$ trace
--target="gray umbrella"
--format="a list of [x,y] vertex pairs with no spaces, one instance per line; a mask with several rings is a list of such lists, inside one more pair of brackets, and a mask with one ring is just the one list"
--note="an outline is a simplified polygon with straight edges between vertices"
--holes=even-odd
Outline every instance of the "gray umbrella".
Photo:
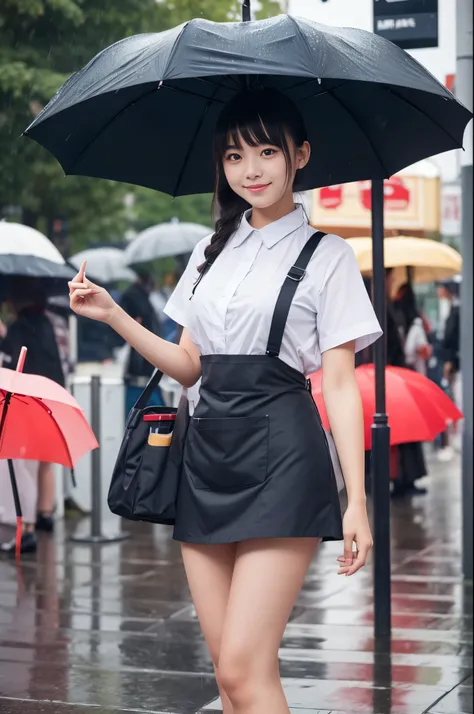
[[161,258],[191,253],[199,241],[213,232],[211,228],[195,223],[172,221],[172,222],[160,224],[149,228],[140,233],[127,247],[124,252],[126,265],[134,265],[144,263]]
[[69,261],[73,266],[79,269],[83,261],[87,261],[87,273],[91,278],[103,283],[110,283],[120,281],[124,281],[135,282],[137,275],[127,265],[125,259],[124,251],[118,248],[105,246],[107,247],[92,248],[84,250],[71,257]]

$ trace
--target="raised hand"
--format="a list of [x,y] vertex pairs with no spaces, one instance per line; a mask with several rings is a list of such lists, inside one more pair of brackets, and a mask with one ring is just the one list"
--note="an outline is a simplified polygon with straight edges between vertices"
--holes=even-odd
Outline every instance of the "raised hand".
[[88,318],[103,322],[108,322],[112,314],[117,307],[117,304],[105,289],[93,283],[85,277],[86,262],[84,261],[81,266],[79,271],[72,281],[68,283],[69,287],[70,307],[75,313]]

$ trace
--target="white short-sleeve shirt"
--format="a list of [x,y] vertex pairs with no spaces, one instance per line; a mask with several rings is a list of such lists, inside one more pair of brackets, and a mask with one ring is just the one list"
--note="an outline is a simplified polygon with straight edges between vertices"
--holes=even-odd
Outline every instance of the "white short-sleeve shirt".
[[[185,271],[164,309],[165,313],[179,324],[187,328],[191,338],[202,354],[234,354],[265,355],[272,316],[279,292],[289,270],[314,231],[308,223],[302,206],[297,206],[293,212],[259,230],[255,230],[248,221],[249,215],[244,213],[239,227],[200,283],[191,299],[193,288],[199,276],[198,268],[204,261],[204,251],[212,236],[204,238],[196,247]],[[357,352],[373,343],[382,333],[360,273],[353,249],[340,237],[328,234],[323,238],[308,264],[305,277],[298,285],[288,317],[279,358],[307,376],[320,369],[322,352],[354,340]]]

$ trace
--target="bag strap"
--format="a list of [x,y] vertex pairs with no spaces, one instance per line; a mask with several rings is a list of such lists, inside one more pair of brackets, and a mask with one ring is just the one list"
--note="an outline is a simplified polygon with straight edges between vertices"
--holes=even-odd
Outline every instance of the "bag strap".
[[[159,384],[163,376],[163,372],[156,368],[133,407],[133,410],[140,410],[145,408],[153,392]],[[174,342],[177,344],[180,340],[183,327],[178,325],[176,335]]]
[[266,354],[272,357],[278,357],[280,352],[284,332],[288,316],[295,293],[299,284],[305,276],[307,267],[311,258],[322,239],[326,234],[320,231],[316,231],[309,239],[303,248],[296,261],[289,271],[281,288],[275,307],[271,324],[266,352]]
[[133,407],[133,410],[139,410],[144,409],[147,404],[152,394],[155,389],[159,384],[163,376],[163,372],[157,369],[156,368],[143,390]]

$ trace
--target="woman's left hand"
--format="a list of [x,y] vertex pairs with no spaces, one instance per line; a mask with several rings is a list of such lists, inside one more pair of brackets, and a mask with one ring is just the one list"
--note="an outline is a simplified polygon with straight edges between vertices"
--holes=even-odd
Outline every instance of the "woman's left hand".
[[[349,504],[346,510],[343,521],[344,545],[344,555],[338,558],[339,568],[338,574],[348,576],[352,575],[365,565],[369,553],[373,545],[371,531],[365,504]],[[352,550],[355,542],[356,549]]]

